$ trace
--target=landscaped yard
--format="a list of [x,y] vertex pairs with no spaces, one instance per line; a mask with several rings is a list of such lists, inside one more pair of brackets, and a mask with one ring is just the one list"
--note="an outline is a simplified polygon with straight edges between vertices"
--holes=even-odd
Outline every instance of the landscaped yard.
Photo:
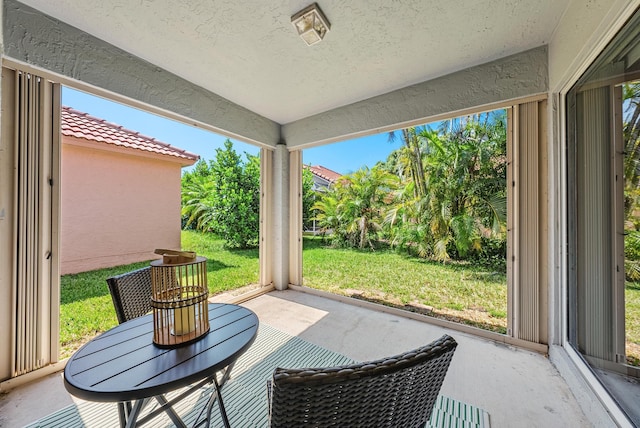
[[627,282],[625,296],[626,348],[627,359],[629,363],[635,366],[640,366],[640,283],[636,282],[633,283]]
[[[505,274],[477,266],[453,263],[445,264],[417,259],[391,251],[381,250],[375,252],[328,248],[319,237],[305,237],[303,257],[304,263],[304,285],[334,293],[377,302],[456,321],[503,333],[506,329],[507,290]],[[117,321],[106,283],[107,277],[146,266],[148,262],[66,276],[61,277],[61,330],[62,358],[67,357],[89,338],[116,325]],[[182,235],[183,248],[194,251],[208,259],[208,282],[210,294],[217,294],[258,283],[258,250],[224,250],[223,241],[198,232],[184,231]],[[628,285],[626,291],[628,352],[635,359],[640,355],[640,287],[636,283]]]
[[[117,325],[117,320],[105,278],[149,265],[148,261],[134,264],[71,275],[61,276],[61,336],[62,358],[69,357],[83,342],[99,333]],[[184,249],[192,250],[207,258],[207,279],[210,294],[217,294],[258,282],[259,267],[258,258],[258,250],[238,250],[228,251],[223,248],[223,241],[197,232],[185,231],[182,235],[182,244]]]
[[484,328],[502,333],[506,332],[507,291],[505,273],[493,271],[466,263],[452,263],[444,264],[411,257],[391,251],[379,251],[375,252],[328,248],[317,238],[305,238],[303,258],[305,286],[403,308]]
[[[383,250],[374,252],[327,248],[320,238],[304,237],[304,285],[318,289],[404,308],[467,323],[496,331],[504,332],[506,327],[506,282],[504,274],[462,264],[445,264],[426,261]],[[117,321],[106,283],[107,277],[146,266],[148,262],[129,265],[61,277],[61,340],[64,358],[68,356],[89,338],[116,325]],[[216,294],[258,283],[258,250],[224,250],[222,240],[198,232],[184,231],[182,235],[182,248],[194,251],[208,259],[208,282],[210,294]]]

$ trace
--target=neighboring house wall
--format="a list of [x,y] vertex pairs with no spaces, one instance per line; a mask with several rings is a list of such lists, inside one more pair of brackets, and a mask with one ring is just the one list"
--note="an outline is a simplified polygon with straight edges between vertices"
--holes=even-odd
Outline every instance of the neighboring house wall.
[[135,150],[104,150],[95,143],[90,144],[80,139],[64,136],[62,145],[61,228],[61,274],[73,273],[152,259],[154,248],[180,248],[180,206],[181,166],[178,162],[137,155]]
[[328,189],[333,183],[325,179],[314,174],[313,177],[314,184],[313,185],[312,190],[317,191],[324,191]]
[[[303,169],[307,169],[312,173],[313,181],[312,191],[327,192],[342,175],[336,172],[322,166],[303,165]],[[305,218],[303,220],[303,228],[304,232],[317,233],[321,232],[316,220],[312,220]]]
[[61,114],[61,191],[60,274],[74,273],[153,259],[153,251],[158,248],[180,249],[181,167],[193,164],[199,157],[194,154],[68,107],[63,107]]

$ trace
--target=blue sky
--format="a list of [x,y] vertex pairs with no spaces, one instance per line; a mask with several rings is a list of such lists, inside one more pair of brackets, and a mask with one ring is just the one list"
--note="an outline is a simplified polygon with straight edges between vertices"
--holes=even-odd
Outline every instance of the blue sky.
[[[215,149],[222,147],[226,137],[207,131],[167,119],[78,91],[64,87],[62,93],[62,104],[137,132],[199,155],[203,159],[214,159]],[[342,174],[354,172],[364,166],[373,167],[378,161],[385,160],[389,153],[400,146],[400,141],[389,142],[387,133],[376,135],[309,149],[303,150],[303,160],[304,164],[320,165]],[[259,148],[231,139],[237,153],[259,154]]]

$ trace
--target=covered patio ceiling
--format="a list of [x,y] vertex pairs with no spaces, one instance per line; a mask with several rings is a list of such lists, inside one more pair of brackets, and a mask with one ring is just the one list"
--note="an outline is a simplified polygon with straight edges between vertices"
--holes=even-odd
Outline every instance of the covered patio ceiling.
[[286,124],[421,82],[548,44],[570,0],[491,0],[471,1],[457,0],[351,1],[319,0],[319,5],[331,24],[331,30],[323,42],[309,47],[297,36],[291,23],[291,16],[309,4],[311,0],[245,0],[191,0],[187,2],[110,0],[20,0],[26,4],[153,64],[278,124]]

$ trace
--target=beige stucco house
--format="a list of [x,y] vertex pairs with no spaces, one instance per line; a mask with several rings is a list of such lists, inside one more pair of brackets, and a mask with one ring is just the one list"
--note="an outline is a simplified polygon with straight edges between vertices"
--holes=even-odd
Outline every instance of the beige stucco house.
[[[0,338],[0,385],[58,370],[58,306],[60,263],[60,85],[67,85],[226,135],[261,148],[260,284],[266,289],[303,289],[301,187],[302,149],[497,108],[508,109],[508,331],[505,335],[471,332],[508,345],[544,353],[594,426],[639,426],[637,399],[639,371],[625,362],[623,195],[622,191],[621,84],[640,78],[640,0],[494,0],[457,2],[434,0],[319,2],[332,27],[321,42],[309,47],[296,33],[290,17],[309,4],[305,1],[222,1],[196,0],[177,3],[67,0],[2,0],[2,55],[0,143],[0,325],[7,326]],[[37,304],[27,305],[20,295],[38,295]],[[633,393],[620,393],[623,383]]]
[[60,274],[74,273],[153,259],[153,248],[180,248],[181,168],[192,165],[200,158],[196,155],[68,107],[61,109],[61,167]]

